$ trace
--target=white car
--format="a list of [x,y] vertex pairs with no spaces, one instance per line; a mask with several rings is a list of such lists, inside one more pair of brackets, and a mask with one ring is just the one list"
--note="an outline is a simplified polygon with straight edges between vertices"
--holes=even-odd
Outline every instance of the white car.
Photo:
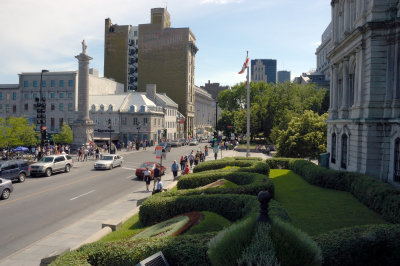
[[117,166],[122,166],[123,162],[123,157],[119,155],[113,154],[115,155],[102,155],[100,159],[101,160],[96,161],[94,165],[94,169],[111,169]]
[[198,141],[196,140],[192,140],[189,142],[189,146],[194,146],[198,145]]

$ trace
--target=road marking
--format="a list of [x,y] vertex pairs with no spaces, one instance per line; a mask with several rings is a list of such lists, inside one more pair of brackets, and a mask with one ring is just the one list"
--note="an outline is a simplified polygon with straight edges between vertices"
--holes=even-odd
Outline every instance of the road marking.
[[134,168],[121,167],[123,166],[120,167],[123,169],[136,171],[136,169]]
[[77,199],[81,197],[89,194],[95,191],[96,190],[91,190],[93,191],[90,191],[86,193],[80,195],[76,197],[70,199],[70,201]]

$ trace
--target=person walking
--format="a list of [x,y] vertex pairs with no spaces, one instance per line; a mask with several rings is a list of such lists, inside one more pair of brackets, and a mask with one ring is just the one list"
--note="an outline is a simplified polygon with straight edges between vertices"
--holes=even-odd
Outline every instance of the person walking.
[[184,158],[182,155],[180,161],[181,171],[183,172],[185,167],[185,163]]
[[208,155],[208,147],[206,144],[204,150],[205,157],[209,156]]
[[86,161],[87,163],[88,154],[89,152],[87,148],[85,147],[83,151],[83,156],[84,156],[82,161]]
[[185,175],[190,173],[190,169],[188,164],[187,162],[185,166],[184,173]]
[[99,160],[99,156],[100,150],[99,152],[99,147],[96,147],[95,154],[95,159],[98,160]]
[[193,149],[192,151],[189,155],[188,158],[190,165],[190,167],[191,169],[194,162],[194,160]]
[[149,187],[151,179],[151,173],[148,166],[147,166],[145,171],[144,172],[144,180],[146,183],[146,190],[149,191]]
[[156,184],[159,181],[157,180],[161,180],[161,172],[159,164],[158,166],[157,164],[154,170],[153,179],[153,191],[155,190]]
[[176,179],[179,168],[179,166],[176,161],[175,159],[174,162],[171,167],[171,171],[172,169],[174,179]]

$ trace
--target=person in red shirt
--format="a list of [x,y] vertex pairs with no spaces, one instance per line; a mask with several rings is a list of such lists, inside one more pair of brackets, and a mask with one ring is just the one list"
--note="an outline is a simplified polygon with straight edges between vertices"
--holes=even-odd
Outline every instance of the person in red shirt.
[[185,175],[190,173],[190,169],[188,164],[187,162],[185,166],[184,173]]

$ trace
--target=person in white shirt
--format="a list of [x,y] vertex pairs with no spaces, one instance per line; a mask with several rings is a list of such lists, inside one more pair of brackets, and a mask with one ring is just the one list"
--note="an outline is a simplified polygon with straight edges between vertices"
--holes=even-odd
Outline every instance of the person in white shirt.
[[144,172],[144,180],[146,183],[146,187],[147,191],[149,191],[149,187],[151,179],[151,170],[150,172],[149,167],[146,167],[146,170]]
[[160,178],[157,179],[158,181],[156,190],[154,190],[153,194],[157,193],[162,191],[163,187],[163,184]]

